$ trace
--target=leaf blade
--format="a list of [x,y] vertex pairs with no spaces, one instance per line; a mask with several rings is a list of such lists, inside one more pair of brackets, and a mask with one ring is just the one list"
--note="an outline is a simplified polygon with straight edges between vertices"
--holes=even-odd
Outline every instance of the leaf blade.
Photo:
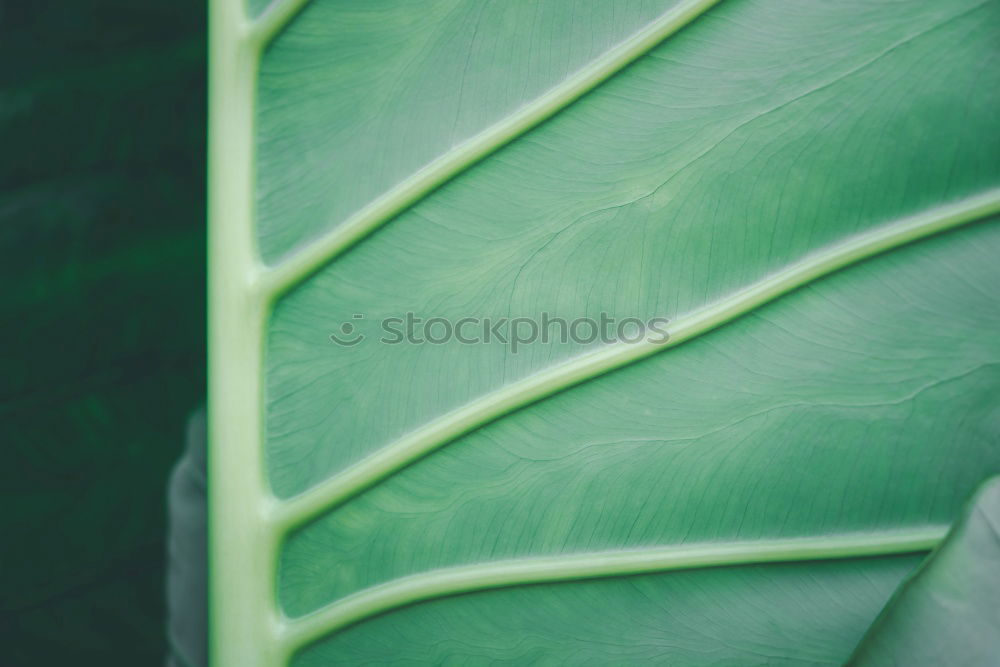
[[907,664],[918,665],[950,664],[971,666],[989,664],[1000,652],[1000,614],[996,602],[1000,597],[1000,581],[997,576],[1000,558],[1000,477],[987,481],[971,501],[964,516],[934,553],[895,594],[860,644],[849,665]]

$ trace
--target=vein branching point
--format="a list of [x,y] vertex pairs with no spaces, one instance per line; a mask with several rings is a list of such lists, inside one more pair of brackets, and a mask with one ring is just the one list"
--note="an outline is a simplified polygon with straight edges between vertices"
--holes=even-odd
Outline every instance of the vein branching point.
[[518,559],[443,569],[397,579],[359,591],[301,618],[286,618],[275,599],[280,545],[292,532],[472,430],[548,396],[697,337],[799,287],[856,262],[919,239],[1000,213],[1000,188],[882,225],[817,251],[712,304],[673,319],[668,344],[615,344],[542,370],[475,399],[418,428],[302,494],[286,500],[276,499],[268,485],[264,459],[264,346],[269,314],[279,298],[442,184],[560,112],[715,5],[719,0],[684,0],[649,25],[525,105],[444,153],[339,225],[276,266],[264,266],[256,246],[254,123],[259,62],[265,48],[306,4],[308,0],[278,0],[254,20],[246,15],[242,0],[211,1],[210,168],[210,592],[212,661],[219,667],[271,667],[289,662],[295,651],[320,638],[373,615],[417,601],[502,586],[725,565],[895,554],[932,549],[946,529],[935,525],[919,530],[783,540],[683,546]]

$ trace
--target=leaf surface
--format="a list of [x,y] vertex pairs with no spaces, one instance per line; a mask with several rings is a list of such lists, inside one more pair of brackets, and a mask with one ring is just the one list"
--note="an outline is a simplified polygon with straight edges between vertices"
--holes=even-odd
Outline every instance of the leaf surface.
[[947,539],[923,565],[913,578],[900,588],[880,615],[851,660],[851,665],[929,665],[946,664],[972,666],[988,664],[1000,654],[1000,608],[996,603],[1000,596],[1000,579],[996,576],[1000,568],[1000,479],[994,478],[985,484],[975,496],[962,520],[953,528]]
[[[842,664],[893,591],[944,533],[978,482],[1000,470],[995,398],[1000,388],[1000,269],[994,260],[1000,243],[1000,134],[996,130],[999,3],[961,0],[946,3],[729,1],[357,4],[279,2],[263,12],[251,42],[261,49],[250,131],[218,139],[217,156],[246,148],[256,157],[251,172],[219,182],[245,197],[243,208],[219,210],[217,257],[216,345],[220,351],[212,448],[219,457],[216,568],[261,550],[218,581],[221,656],[242,640],[260,664],[562,662],[705,664]],[[410,314],[444,329],[467,317],[492,320],[670,319],[668,344],[549,339],[386,343],[386,322]],[[245,609],[273,606],[283,614],[277,630]],[[365,336],[349,346],[330,339],[344,333]],[[243,293],[247,311],[220,299]],[[258,593],[233,590],[248,579]]]

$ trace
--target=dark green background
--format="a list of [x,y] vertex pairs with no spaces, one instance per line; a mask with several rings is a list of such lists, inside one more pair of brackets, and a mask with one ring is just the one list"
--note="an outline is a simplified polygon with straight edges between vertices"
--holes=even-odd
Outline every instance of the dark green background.
[[2,470],[0,663],[7,665],[162,665],[164,650],[163,584],[166,476],[181,450],[185,418],[204,398],[205,172],[205,0],[95,0],[0,2],[0,267],[3,283]]

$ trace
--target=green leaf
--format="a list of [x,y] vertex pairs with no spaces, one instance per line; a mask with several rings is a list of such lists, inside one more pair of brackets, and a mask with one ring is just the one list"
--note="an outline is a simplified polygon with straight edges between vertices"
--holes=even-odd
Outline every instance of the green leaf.
[[1000,653],[1000,579],[997,575],[1000,570],[1000,478],[993,478],[978,492],[964,517],[952,530],[946,540],[923,565],[915,576],[896,593],[853,656],[851,665],[939,665],[944,664],[970,666],[991,664]]
[[[947,531],[973,487],[1000,469],[995,402],[1000,380],[998,279],[1000,135],[996,130],[998,3],[750,1],[428,3],[275,2],[244,30],[239,3],[216,0],[213,41],[211,394],[213,651],[218,664],[645,662],[676,664],[843,663],[894,590]],[[591,341],[558,339],[485,341],[482,319],[531,321],[668,321],[669,339]],[[391,342],[406,314],[437,322],[416,332],[439,342]],[[469,317],[465,342],[442,332]]]

